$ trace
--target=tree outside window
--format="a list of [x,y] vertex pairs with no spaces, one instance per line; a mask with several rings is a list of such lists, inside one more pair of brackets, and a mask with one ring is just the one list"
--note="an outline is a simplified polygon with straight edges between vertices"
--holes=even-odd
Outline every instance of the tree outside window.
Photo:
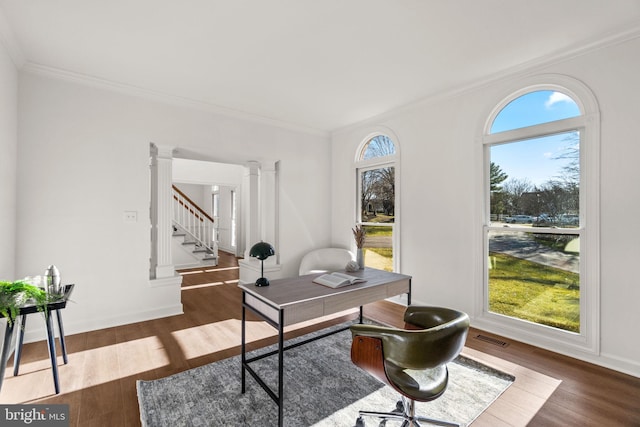
[[396,147],[391,138],[385,135],[378,135],[369,139],[361,149],[357,164],[359,203],[359,217],[356,222],[362,225],[366,232],[364,248],[365,265],[370,267],[394,271],[394,232],[396,204],[396,170],[395,161]]

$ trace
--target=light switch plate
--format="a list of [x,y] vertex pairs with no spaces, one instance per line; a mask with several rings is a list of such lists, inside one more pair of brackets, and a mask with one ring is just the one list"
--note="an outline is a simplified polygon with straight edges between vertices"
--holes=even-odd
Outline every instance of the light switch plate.
[[127,222],[137,222],[137,211],[124,211],[124,221]]

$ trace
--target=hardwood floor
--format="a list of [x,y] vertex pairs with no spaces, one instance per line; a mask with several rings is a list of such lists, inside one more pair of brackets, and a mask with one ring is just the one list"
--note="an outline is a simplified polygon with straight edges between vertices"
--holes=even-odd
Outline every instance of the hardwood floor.
[[[140,426],[135,382],[139,379],[155,379],[238,354],[240,341],[241,294],[237,287],[238,269],[235,257],[223,253],[218,267],[183,271],[182,299],[185,314],[150,321],[67,336],[69,364],[59,366],[62,394],[55,396],[45,341],[25,345],[18,378],[12,376],[12,361],[10,360],[0,397],[0,403],[64,403],[70,405],[71,426],[85,427],[98,426]],[[479,351],[508,363],[516,364],[563,381],[527,425],[534,426],[640,426],[640,379],[586,363],[514,341],[482,332],[484,336],[504,341],[508,344],[505,348],[475,337],[481,332],[471,329],[467,343],[469,351]],[[401,326],[403,308],[393,303],[382,302],[365,306],[365,315],[384,323]],[[494,411],[517,412],[535,392],[535,386],[527,386],[513,392]],[[275,342],[275,330],[251,317],[255,321],[248,330],[252,346],[261,346]],[[287,336],[295,336],[351,318],[354,313],[334,318],[324,318],[318,323],[307,322],[287,329]],[[477,419],[472,426],[524,425],[502,421],[518,414],[496,414]]]

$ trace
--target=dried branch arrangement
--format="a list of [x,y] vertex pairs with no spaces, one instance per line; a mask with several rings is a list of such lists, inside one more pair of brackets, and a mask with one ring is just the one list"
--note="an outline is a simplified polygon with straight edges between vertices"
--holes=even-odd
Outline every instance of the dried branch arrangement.
[[366,231],[361,225],[356,225],[352,230],[357,248],[361,249],[364,245],[365,241]]

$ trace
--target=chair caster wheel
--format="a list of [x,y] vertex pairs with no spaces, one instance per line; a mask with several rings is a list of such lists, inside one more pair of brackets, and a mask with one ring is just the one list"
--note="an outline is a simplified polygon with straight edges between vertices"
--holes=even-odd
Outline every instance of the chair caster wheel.
[[354,427],[365,427],[364,419],[360,416],[359,416],[356,421],[356,423]]
[[377,427],[386,427],[386,421],[388,420],[382,420],[379,424],[379,426]]
[[402,401],[400,400],[398,401],[397,401],[395,410],[393,412],[399,413],[400,414],[404,413],[404,405]]

